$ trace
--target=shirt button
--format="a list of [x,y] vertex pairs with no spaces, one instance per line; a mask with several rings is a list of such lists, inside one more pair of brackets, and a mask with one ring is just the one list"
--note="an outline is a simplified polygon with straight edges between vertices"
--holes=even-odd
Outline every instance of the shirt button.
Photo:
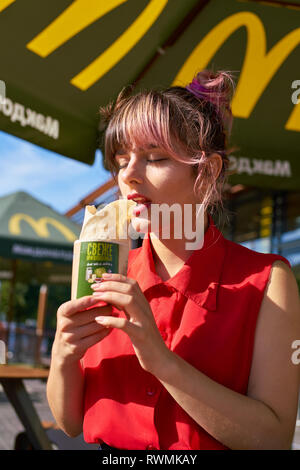
[[150,396],[154,396],[156,392],[157,391],[153,388],[147,388],[146,391],[147,395]]
[[146,447],[146,450],[158,450],[154,445],[150,444]]

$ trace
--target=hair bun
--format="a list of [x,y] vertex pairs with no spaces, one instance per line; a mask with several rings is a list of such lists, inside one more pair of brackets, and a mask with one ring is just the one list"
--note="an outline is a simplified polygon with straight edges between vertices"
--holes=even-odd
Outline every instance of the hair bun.
[[209,70],[203,70],[196,75],[190,84],[185,87],[200,100],[207,101],[211,103],[215,106],[218,113],[223,122],[223,125],[229,134],[231,133],[232,123],[233,120],[231,108],[231,101],[234,90],[234,82],[231,73],[226,71],[219,71],[215,73]]

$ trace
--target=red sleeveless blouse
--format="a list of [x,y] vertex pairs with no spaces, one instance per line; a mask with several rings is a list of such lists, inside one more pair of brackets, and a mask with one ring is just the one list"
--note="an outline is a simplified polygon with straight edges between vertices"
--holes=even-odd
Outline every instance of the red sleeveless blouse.
[[[131,250],[129,255],[127,276],[136,280],[150,305],[159,330],[168,348],[215,381],[246,396],[251,365],[257,319],[272,265],[277,260],[282,260],[290,267],[289,260],[279,255],[258,253],[224,238],[209,215],[209,226],[205,233],[203,247],[192,252],[190,257],[178,273],[164,283],[156,273],[152,253],[151,239],[145,235],[142,247]],[[84,418],[83,432],[85,440],[91,443],[102,442],[120,449],[152,449],[175,450],[227,449],[224,445],[216,440],[202,428],[180,407],[155,376],[143,370],[137,359],[129,337],[122,331],[114,329],[107,338],[87,350],[82,362],[85,377]],[[114,311],[125,318],[125,313],[113,307]]]

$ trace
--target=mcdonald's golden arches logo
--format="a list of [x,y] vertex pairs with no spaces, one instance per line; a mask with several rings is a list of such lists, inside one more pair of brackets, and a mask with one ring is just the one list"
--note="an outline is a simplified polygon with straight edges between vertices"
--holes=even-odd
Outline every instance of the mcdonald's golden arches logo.
[[21,235],[21,228],[20,223],[22,220],[28,223],[40,238],[49,238],[50,234],[48,229],[48,225],[51,225],[57,229],[64,236],[67,241],[72,242],[76,240],[77,236],[67,227],[60,222],[55,219],[51,217],[41,217],[40,219],[36,220],[28,214],[16,213],[10,218],[8,227],[11,234],[16,235]]
[[[294,29],[280,39],[268,52],[265,27],[257,14],[249,11],[242,11],[231,15],[221,21],[207,33],[187,59],[174,80],[172,85],[184,85],[190,82],[196,70],[204,69],[226,40],[240,28],[245,27],[247,32],[247,44],[243,66],[232,104],[232,110],[235,117],[248,118],[266,88],[283,63],[300,43],[300,28]],[[112,0],[108,1],[90,0],[87,8],[87,0],[74,0],[64,11],[40,32],[26,45],[27,49],[43,58],[47,57],[90,25],[121,5],[128,0]],[[143,37],[157,20],[167,5],[169,0],[150,0],[148,4],[140,14],[126,30],[101,54],[70,80],[72,85],[83,91],[87,90],[98,81],[126,56]],[[292,131],[300,131],[300,106],[295,105],[285,125],[285,129]],[[17,0],[0,0],[0,12],[16,1]]]
[[[200,42],[186,61],[175,78],[173,85],[180,85],[188,83],[192,80],[196,69],[204,69],[226,40],[238,29],[242,27],[246,27],[247,33],[247,45],[243,67],[232,103],[232,111],[235,117],[248,118],[269,83],[282,64],[291,53],[300,43],[300,28],[295,29],[286,35],[267,52],[266,47],[267,42],[265,28],[259,17],[255,13],[244,11],[229,16],[214,27]],[[285,126],[286,130],[300,131],[300,106],[295,106]]]

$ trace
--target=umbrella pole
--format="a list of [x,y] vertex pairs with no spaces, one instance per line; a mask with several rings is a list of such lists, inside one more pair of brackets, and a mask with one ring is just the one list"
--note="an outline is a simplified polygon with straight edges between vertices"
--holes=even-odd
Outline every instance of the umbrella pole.
[[17,265],[17,261],[16,259],[12,259],[11,263],[12,275],[10,286],[9,299],[8,305],[7,320],[7,327],[6,338],[7,352],[8,350],[9,342],[10,330],[10,326],[13,318],[14,310],[14,303],[15,287],[16,281]]
[[41,343],[43,338],[45,321],[46,309],[48,290],[47,285],[43,284],[40,288],[38,307],[37,317],[36,336],[35,365],[41,365],[41,359],[40,355]]
[[7,321],[9,326],[11,322],[13,318],[14,305],[13,307],[14,301],[15,288],[16,280],[17,264],[17,260],[13,258],[12,263],[12,275],[10,287],[9,300],[9,306],[7,316]]

